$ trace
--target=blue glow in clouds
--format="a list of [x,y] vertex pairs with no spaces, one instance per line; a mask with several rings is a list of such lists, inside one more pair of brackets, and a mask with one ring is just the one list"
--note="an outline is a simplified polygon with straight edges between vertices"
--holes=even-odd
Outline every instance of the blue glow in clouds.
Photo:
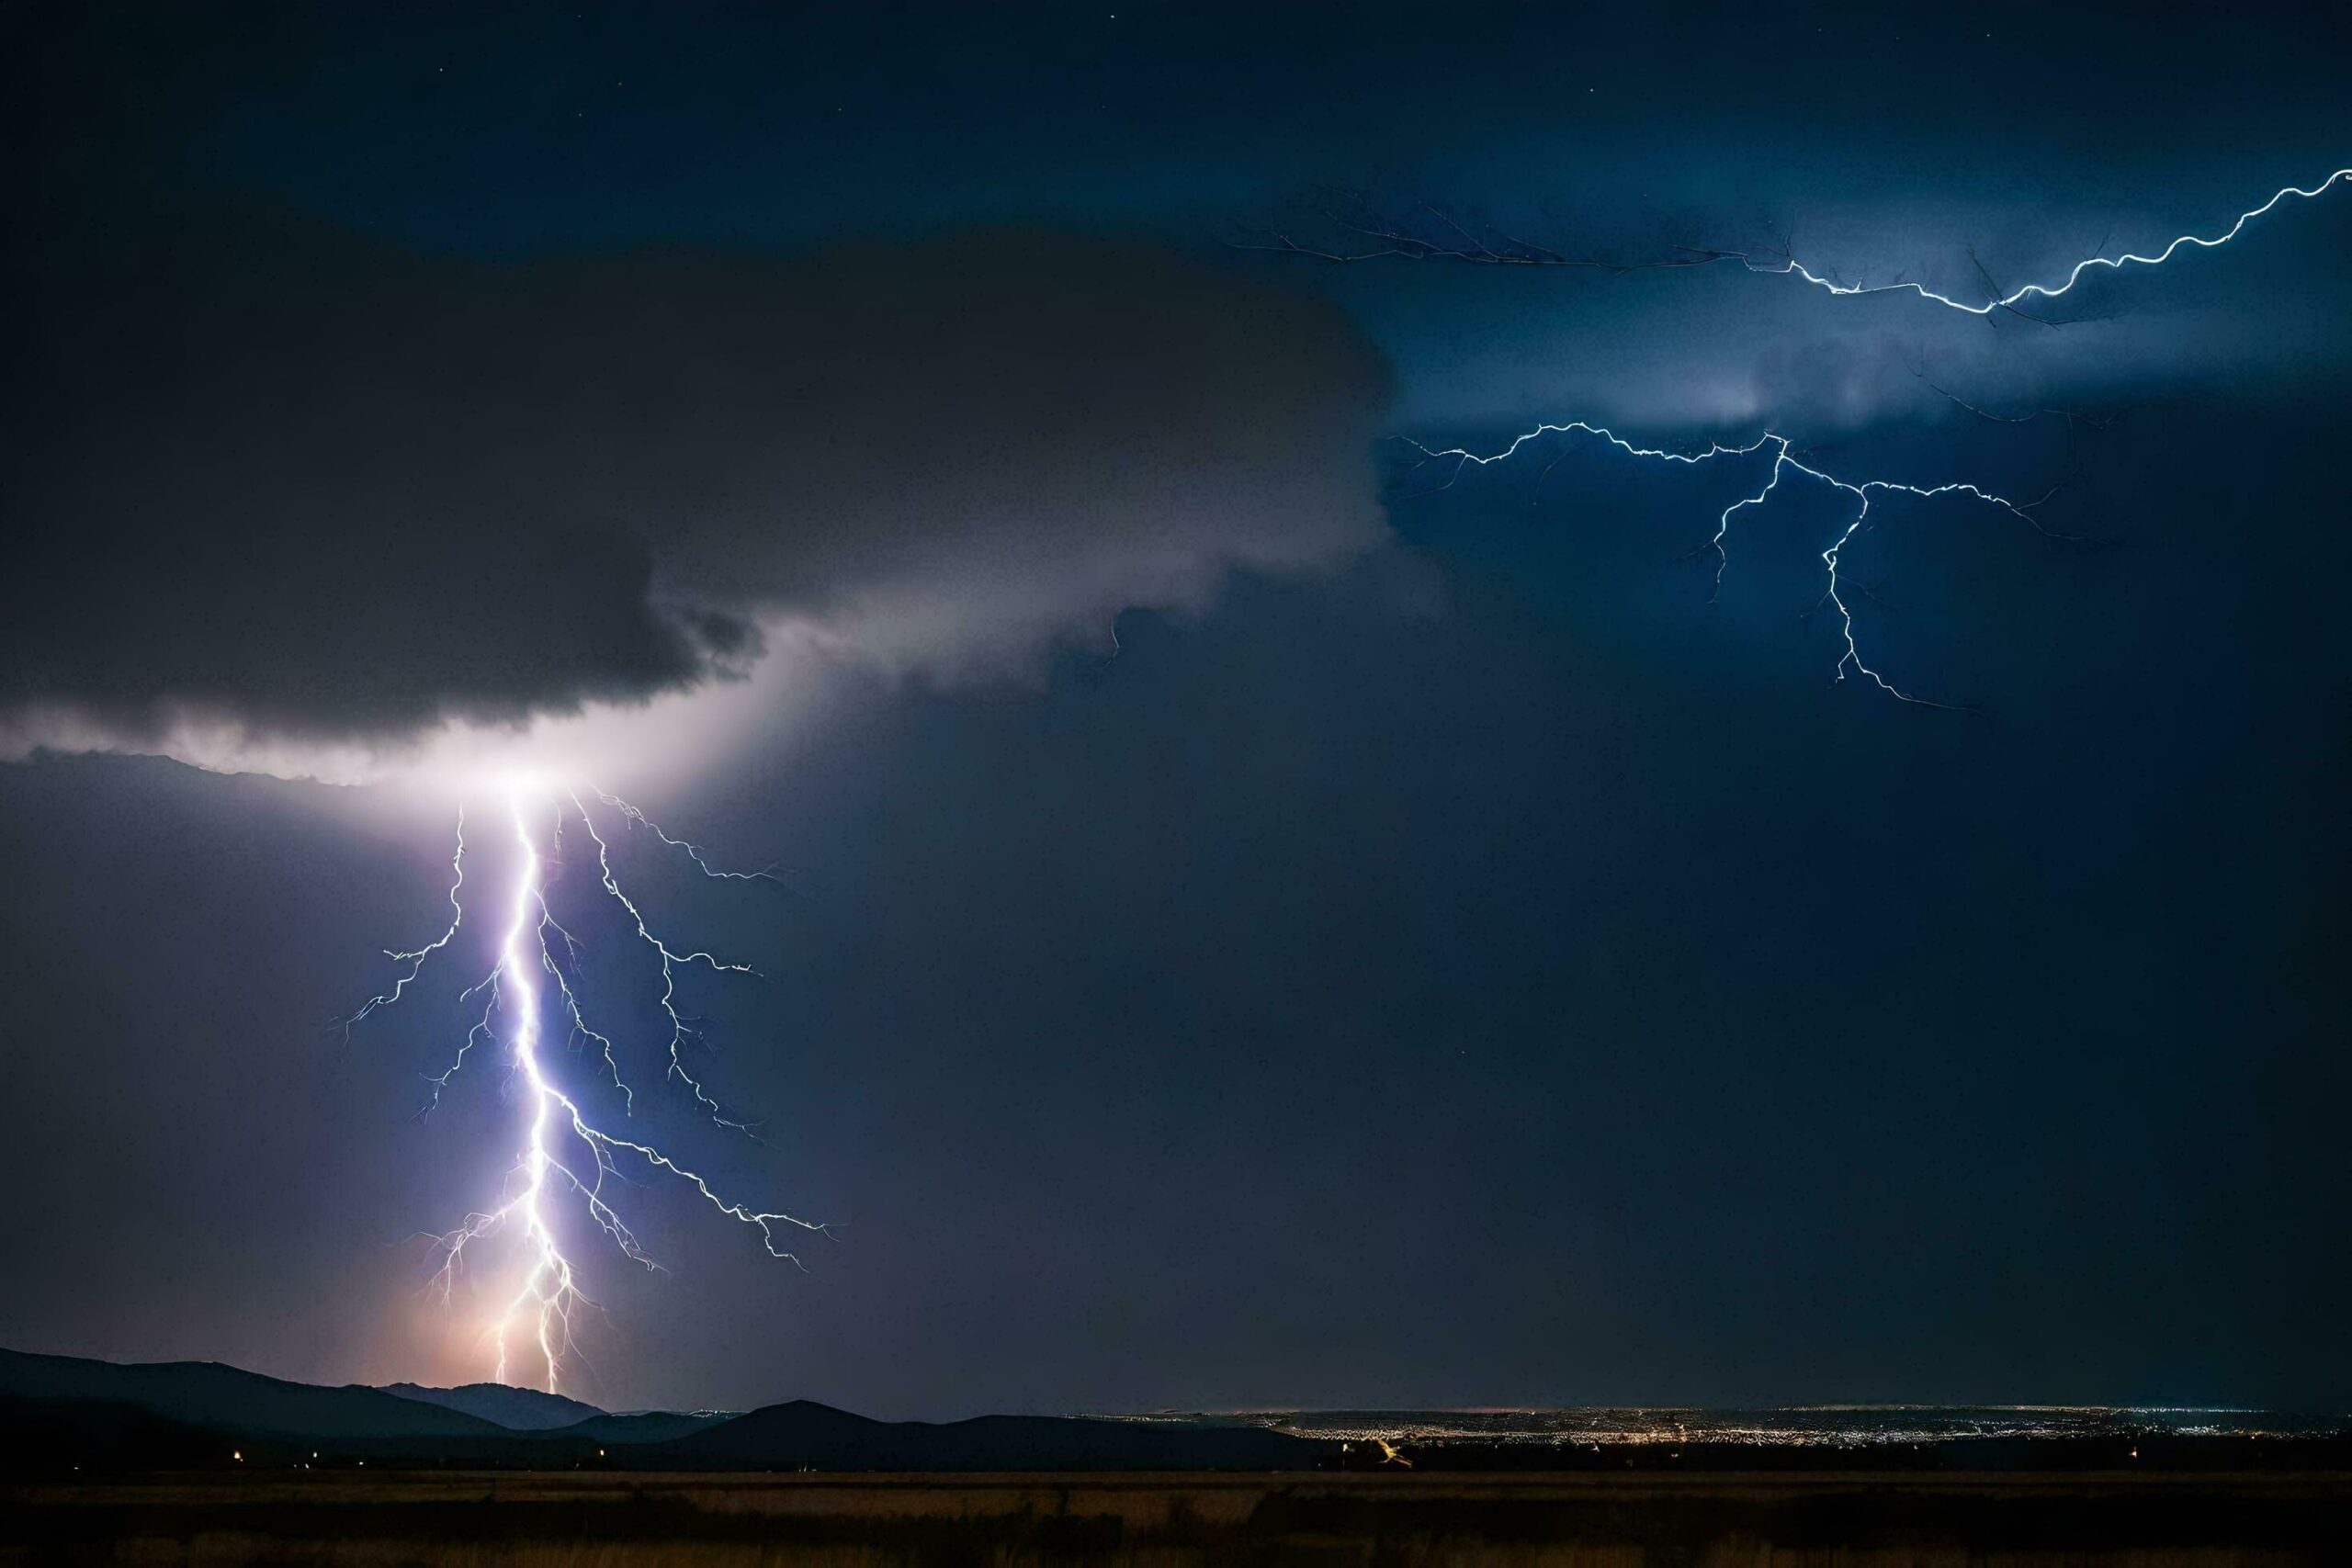
[[[1758,491],[1724,507],[1709,544],[1717,556],[1715,584],[1718,592],[1728,557],[1725,543],[1734,513],[1765,504],[1789,469],[1848,494],[1857,504],[1853,517],[1820,557],[1827,577],[1823,601],[1838,615],[1843,648],[1835,669],[1838,681],[1856,673],[1903,703],[1953,711],[1970,711],[1962,705],[1935,700],[1903,690],[1864,659],[1839,578],[1840,553],[1870,516],[1873,496],[1905,495],[1924,500],[1951,497],[1985,502],[2055,538],[2033,513],[2048,495],[2022,503],[1968,482],[1923,487],[1884,479],[1848,479],[1795,459],[1789,436],[1769,431],[1746,445],[1729,446],[1712,442],[1704,451],[1686,453],[1635,446],[1606,427],[1580,420],[1537,424],[1494,451],[1481,455],[1459,446],[1439,449],[1412,442],[1425,461],[1451,461],[1450,486],[1466,467],[1501,464],[1543,437],[1583,434],[1596,436],[1634,458],[1693,465],[1771,450],[1771,468]],[[1909,281],[1871,286],[1838,284],[1786,257],[1777,265],[1759,265],[1753,252],[1707,252],[1692,261],[1737,260],[1758,272],[1792,276],[1842,298],[1907,291],[1931,302],[1978,316],[2017,308],[2023,300],[2063,297],[2093,269],[2161,265],[2186,246],[2217,249],[2290,197],[2309,200],[2352,178],[2352,168],[2337,170],[2312,187],[2286,186],[2239,216],[2223,233],[2211,237],[2180,235],[2154,254],[2125,254],[2077,261],[2058,285],[2030,285],[1980,304],[1963,302]],[[1430,244],[1376,230],[1384,248],[1352,254],[1306,252],[1284,238],[1277,248],[1338,260],[1449,259],[1490,265],[1592,265],[1534,246],[1499,252],[1455,226],[1463,245]]]

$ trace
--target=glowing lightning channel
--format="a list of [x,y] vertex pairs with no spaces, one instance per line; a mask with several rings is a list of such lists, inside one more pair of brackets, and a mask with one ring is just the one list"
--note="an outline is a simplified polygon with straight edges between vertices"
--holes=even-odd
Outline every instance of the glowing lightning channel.
[[1502,449],[1483,456],[1461,447],[1435,449],[1407,440],[1425,462],[1452,460],[1454,468],[1440,489],[1450,488],[1468,466],[1490,467],[1513,457],[1531,443],[1548,435],[1586,434],[1599,438],[1629,456],[1642,459],[1697,466],[1718,458],[1751,456],[1770,447],[1773,455],[1770,472],[1757,493],[1736,500],[1722,510],[1709,545],[1716,556],[1715,587],[1718,593],[1728,558],[1726,542],[1735,513],[1763,505],[1776,491],[1785,472],[1792,470],[1855,498],[1859,510],[1837,540],[1820,554],[1826,571],[1826,588],[1822,602],[1834,607],[1839,617],[1844,646],[1834,677],[1842,682],[1849,671],[1867,679],[1883,692],[1906,704],[1951,711],[1972,711],[1963,705],[1940,702],[1903,691],[1863,660],[1856,637],[1852,614],[1843,597],[1839,570],[1841,552],[1869,515],[1873,493],[1898,493],[1927,500],[1949,496],[1975,500],[1999,508],[2050,537],[2065,538],[2046,528],[2032,513],[2040,501],[2020,503],[1965,481],[1925,487],[1882,479],[1848,480],[1794,458],[1790,438],[1769,431],[1745,446],[1728,446],[1713,442],[1702,452],[1684,453],[1638,446],[1604,427],[1578,421],[1540,424],[1516,436]]
[[1441,209],[1425,204],[1419,210],[1445,231],[1434,239],[1393,220],[1360,222],[1327,209],[1322,215],[1338,229],[1373,243],[1369,249],[1336,250],[1301,243],[1283,231],[1272,231],[1266,241],[1241,243],[1236,248],[1271,252],[1325,262],[1440,261],[1498,266],[1584,269],[1616,276],[1654,270],[1701,267],[1734,261],[1758,276],[1791,276],[1839,298],[1907,292],[1928,301],[1983,318],[2034,299],[2054,299],[2068,293],[2092,270],[2163,265],[2185,248],[2217,249],[2235,240],[2247,224],[2270,213],[2289,199],[2311,200],[2352,179],[2352,168],[2342,168],[2309,187],[2288,185],[2241,214],[2222,232],[2209,236],[2180,234],[2151,255],[2129,252],[2112,256],[2092,256],[2074,263],[2061,283],[2030,285],[1975,304],[1938,292],[1918,282],[1905,280],[1874,285],[1845,284],[1808,268],[1784,251],[1764,252],[1699,246],[1677,247],[1670,255],[1640,262],[1612,262],[1574,256],[1489,229],[1476,234]]
[[373,997],[337,1025],[347,1042],[351,1029],[378,1010],[399,1001],[430,956],[448,944],[456,936],[462,923],[465,844],[463,806],[458,807],[455,852],[452,862],[453,882],[447,897],[452,909],[452,920],[439,936],[417,950],[384,950],[386,957],[407,965],[388,990]]
[[1977,316],[1987,316],[1998,310],[2011,310],[2031,299],[2055,299],[2070,291],[2096,267],[2120,271],[2127,265],[2161,266],[2184,247],[2215,249],[2233,242],[2250,221],[2266,215],[2288,198],[2314,199],[2340,182],[2352,181],[2352,168],[2335,170],[2312,187],[2284,186],[2258,206],[2241,213],[2224,232],[2210,238],[2188,234],[2177,236],[2154,254],[2123,254],[2113,257],[2093,256],[2075,263],[2060,284],[2029,284],[2007,295],[1975,305],[1936,292],[1915,281],[1901,281],[1877,285],[1842,285],[1805,268],[1792,257],[1783,257],[1780,265],[1758,266],[1748,253],[1728,253],[1756,272],[1790,275],[1836,296],[1844,297],[1909,291],[1927,300]]
[[604,804],[618,811],[632,824],[647,828],[666,846],[684,851],[705,876],[718,880],[781,882],[775,874],[775,864],[750,873],[716,868],[710,864],[701,846],[671,835],[633,804],[592,784],[591,790]]
[[[1302,244],[1283,231],[1239,247],[1330,262],[1447,261],[1487,265],[1592,269],[1613,275],[1737,261],[1753,274],[1792,276],[1839,298],[1908,292],[1925,300],[1983,318],[2034,299],[2055,299],[2068,293],[2092,270],[2162,265],[2186,248],[2217,249],[2235,240],[2247,225],[2291,199],[2311,200],[2352,179],[2351,166],[2332,172],[2312,187],[2288,185],[2241,214],[2218,235],[2178,235],[2154,253],[2092,256],[2073,264],[2060,283],[2031,284],[1975,304],[1906,280],[1875,285],[1846,285],[1802,265],[1792,254],[1683,246],[1666,258],[1623,264],[1576,257],[1490,230],[1476,233],[1442,210],[1425,204],[1419,211],[1442,228],[1434,239],[1395,221],[1355,220],[1326,208],[1323,216],[1338,229],[1371,243],[1370,247],[1348,252]],[[1550,434],[1590,434],[1634,457],[1691,465],[1772,449],[1772,465],[1760,490],[1724,507],[1709,544],[1716,555],[1715,590],[1718,596],[1728,558],[1725,543],[1735,513],[1765,504],[1789,469],[1850,495],[1858,505],[1852,520],[1821,556],[1828,581],[1822,600],[1838,611],[1844,647],[1836,670],[1839,682],[1851,671],[1903,702],[1940,708],[1960,707],[1905,693],[1862,658],[1840,576],[1841,552],[1869,518],[1874,495],[1899,493],[1922,498],[1968,497],[2000,508],[2047,536],[2059,538],[2032,514],[2041,501],[2020,503],[1966,482],[1923,488],[1883,479],[1845,479],[1793,458],[1790,438],[1770,432],[1739,447],[1711,444],[1705,452],[1685,453],[1636,446],[1601,426],[1581,422],[1538,424],[1497,452],[1481,455],[1459,447],[1438,450],[1408,441],[1428,461],[1453,460],[1449,487],[1468,465],[1488,466],[1512,457],[1530,442]],[[1980,417],[1998,417],[1952,398]]]
[[[683,1051],[685,1041],[695,1033],[675,1009],[675,970],[700,962],[717,972],[756,973],[749,965],[721,962],[707,952],[675,953],[648,927],[641,912],[620,886],[610,865],[609,848],[575,793],[570,795],[582,823],[596,846],[603,887],[628,913],[638,935],[661,958],[662,987],[660,1004],[671,1028],[667,1047],[670,1075],[684,1084],[717,1124],[749,1133],[750,1124],[729,1117],[702,1083],[684,1066]],[[698,852],[695,857],[697,864],[703,863]]]
[[[547,1391],[556,1393],[563,1367],[573,1353],[576,1314],[593,1306],[554,1223],[554,1201],[568,1191],[626,1258],[651,1270],[660,1268],[605,1195],[606,1179],[620,1179],[623,1156],[687,1182],[721,1214],[757,1230],[769,1255],[798,1265],[800,1259],[779,1242],[793,1229],[830,1235],[826,1225],[781,1212],[761,1211],[723,1197],[703,1176],[651,1144],[615,1134],[591,1122],[579,1102],[552,1077],[542,1056],[544,995],[538,976],[548,976],[575,1036],[597,1043],[604,1064],[632,1112],[636,1096],[620,1076],[611,1039],[589,1027],[567,973],[580,964],[582,946],[549,910],[548,865],[532,827],[532,805],[551,806],[551,844],[560,839],[566,817],[560,802],[516,787],[507,801],[519,856],[506,925],[492,972],[461,994],[461,1004],[483,996],[483,1008],[446,1071],[432,1077],[435,1102],[477,1044],[498,1039],[501,1026],[526,1110],[522,1144],[495,1207],[469,1214],[461,1226],[433,1238],[441,1259],[433,1281],[447,1303],[469,1246],[501,1230],[515,1234],[526,1266],[522,1280],[486,1334],[495,1347],[495,1378],[509,1382],[513,1343],[526,1340],[544,1365]],[[662,1005],[672,1024],[671,1069],[723,1125],[735,1126],[678,1061],[681,1042],[689,1032],[674,1008],[674,966],[699,961],[720,972],[751,972],[702,952],[680,954],[652,932],[612,870],[606,845],[576,793],[563,792],[596,844],[603,888],[620,902],[663,963]],[[394,986],[353,1014],[345,1028],[399,1000],[432,954],[449,945],[463,919],[464,852],[462,810],[450,894],[454,919],[439,938],[419,949],[387,953],[405,967]]]

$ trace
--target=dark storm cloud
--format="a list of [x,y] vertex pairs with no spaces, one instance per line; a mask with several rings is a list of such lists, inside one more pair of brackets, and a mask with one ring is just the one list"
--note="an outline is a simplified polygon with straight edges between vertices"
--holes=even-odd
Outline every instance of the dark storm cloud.
[[893,669],[950,679],[1023,672],[1057,638],[1106,637],[1125,606],[1198,607],[1229,569],[1313,570],[1383,538],[1369,447],[1386,390],[1385,367],[1335,307],[1238,279],[1149,245],[1006,229],[778,259],[670,249],[505,265],[417,256],[292,218],[244,210],[42,248],[12,265],[6,511],[18,543],[0,592],[0,699],[17,717],[61,711],[128,740],[192,721],[274,735],[374,740],[455,717],[495,722],[681,688],[744,669],[779,620]]

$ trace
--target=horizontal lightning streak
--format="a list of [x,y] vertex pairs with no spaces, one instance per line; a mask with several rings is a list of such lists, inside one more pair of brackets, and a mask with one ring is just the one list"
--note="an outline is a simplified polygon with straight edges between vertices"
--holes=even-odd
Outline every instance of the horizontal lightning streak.
[[2094,256],[2075,263],[2061,284],[2030,284],[2001,297],[1975,305],[1936,292],[1917,282],[1904,281],[1877,285],[1843,285],[1809,270],[1789,256],[1778,266],[1758,266],[1748,253],[1732,253],[1753,271],[1793,276],[1835,296],[1849,297],[1907,291],[1934,303],[1978,316],[1987,316],[1996,310],[2013,308],[2032,299],[2054,299],[2069,292],[2094,268],[2120,270],[2128,265],[2161,265],[2186,246],[2216,249],[2234,240],[2249,221],[2263,217],[2290,197],[2311,200],[2341,182],[2352,180],[2352,168],[2335,170],[2312,187],[2284,186],[2261,204],[2240,214],[2223,233],[2207,238],[2187,233],[2175,238],[2154,255],[2127,253],[2112,257]]
[[1676,254],[1643,262],[1617,263],[1567,255],[1551,248],[1490,231],[1483,239],[1438,209],[1425,205],[1420,210],[1451,232],[1452,238],[1429,239],[1394,222],[1352,221],[1327,209],[1324,216],[1339,229],[1373,242],[1372,248],[1346,252],[1303,244],[1285,232],[1273,231],[1270,243],[1244,243],[1238,249],[1268,251],[1326,262],[1446,261],[1485,265],[1596,270],[1614,276],[1651,270],[1697,267],[1735,261],[1755,275],[1791,276],[1839,298],[1907,292],[1929,302],[1982,318],[2033,300],[2060,299],[2094,270],[2163,265],[2185,248],[2217,249],[2235,240],[2246,226],[2290,199],[2311,200],[2352,179],[2352,168],[2342,168],[2309,187],[2288,185],[2238,216],[2223,231],[2212,235],[2181,234],[2153,254],[2127,252],[2112,256],[2091,256],[2072,264],[2061,283],[2029,285],[1979,302],[1965,301],[1907,280],[1875,285],[1846,284],[1808,268],[1789,254],[1697,246],[1679,247]]
[[1883,479],[1849,480],[1794,458],[1791,438],[1769,431],[1746,445],[1729,446],[1712,442],[1702,453],[1639,446],[1606,428],[1583,421],[1543,423],[1519,434],[1499,450],[1481,455],[1462,447],[1433,449],[1411,440],[1405,443],[1422,455],[1422,462],[1453,460],[1453,468],[1438,490],[1451,488],[1469,467],[1488,467],[1510,460],[1532,443],[1549,435],[1591,435],[1634,458],[1696,466],[1721,458],[1750,456],[1770,448],[1773,461],[1763,486],[1754,494],[1736,500],[1722,510],[1709,545],[1718,557],[1714,585],[1719,593],[1727,558],[1726,540],[1735,513],[1765,503],[1778,487],[1784,472],[1791,470],[1852,496],[1860,503],[1855,516],[1835,542],[1820,554],[1828,576],[1824,601],[1838,610],[1845,647],[1836,668],[1836,680],[1844,681],[1849,671],[1868,678],[1879,689],[1906,704],[1951,711],[1971,711],[1962,705],[1940,702],[1901,690],[1863,659],[1856,637],[1852,614],[1843,597],[1839,570],[1841,551],[1867,519],[1873,493],[1897,493],[1930,500],[1948,496],[1975,500],[1999,508],[2048,536],[2056,537],[2031,513],[2037,502],[2020,503],[1969,482],[1951,482],[1928,488]]
[[[1856,672],[1903,702],[1939,708],[1959,707],[1904,692],[1863,659],[1840,575],[1841,553],[1870,518],[1873,496],[1898,493],[1923,499],[1961,496],[1997,506],[2051,538],[2073,538],[2047,529],[2034,513],[2041,500],[2022,504],[1967,482],[1922,487],[1882,479],[1849,480],[1795,459],[1790,439],[1770,431],[1743,446],[1712,444],[1702,453],[1638,446],[1601,426],[1579,421],[1543,423],[1515,437],[1499,451],[1479,455],[1459,447],[1438,450],[1408,441],[1427,461],[1453,459],[1455,467],[1441,489],[1450,487],[1468,466],[1505,462],[1530,443],[1549,435],[1590,434],[1639,459],[1694,464],[1771,449],[1772,464],[1760,489],[1726,505],[1707,545],[1717,556],[1713,603],[1719,595],[1728,558],[1726,542],[1735,513],[1765,504],[1790,469],[1852,496],[1857,504],[1854,516],[1821,556],[1828,579],[1823,601],[1837,610],[1844,646],[1836,679]],[[1839,298],[1904,292],[1980,318],[2031,300],[2061,299],[2095,270],[2162,265],[2186,248],[2214,249],[2230,243],[2255,221],[2290,199],[2311,200],[2352,179],[2352,168],[2340,168],[2310,187],[2288,185],[2238,216],[2220,234],[2181,234],[2152,254],[2131,252],[2078,260],[2059,282],[2030,284],[1980,302],[1964,301],[1910,280],[1870,286],[1842,284],[1784,254],[1773,265],[1763,265],[1753,252],[1689,249],[1674,259],[1643,265],[1673,267],[1735,259],[1757,274],[1791,276]],[[1504,236],[1483,239],[1435,208],[1422,209],[1450,231],[1450,238],[1424,239],[1396,226],[1353,222],[1327,211],[1335,225],[1377,242],[1378,248],[1351,254],[1313,249],[1278,233],[1271,245],[1249,246],[1332,261],[1447,260],[1500,265],[1594,267],[1618,274],[1643,268],[1586,261]],[[1935,387],[1935,390],[1979,417],[2006,421]],[[2042,410],[2066,419],[2070,435],[2082,416],[2069,410]]]

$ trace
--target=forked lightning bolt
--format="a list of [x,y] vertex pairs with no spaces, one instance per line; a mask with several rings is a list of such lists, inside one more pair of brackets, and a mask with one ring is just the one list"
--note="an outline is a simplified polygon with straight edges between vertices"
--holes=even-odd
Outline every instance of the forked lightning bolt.
[[[1515,437],[1500,450],[1482,455],[1459,447],[1438,450],[1409,441],[1425,461],[1453,460],[1449,486],[1466,466],[1490,466],[1512,457],[1530,443],[1549,435],[1591,435],[1636,458],[1691,465],[1771,451],[1771,466],[1759,490],[1725,506],[1709,544],[1717,557],[1715,587],[1720,592],[1733,516],[1746,508],[1763,506],[1790,470],[1851,496],[1857,506],[1852,518],[1821,556],[1826,575],[1826,603],[1838,615],[1843,648],[1835,670],[1837,680],[1854,672],[1904,703],[1954,710],[1962,705],[1936,701],[1902,690],[1863,658],[1840,577],[1840,555],[1870,515],[1873,496],[1954,497],[1993,505],[2050,536],[2033,512],[2043,499],[2021,503],[1966,482],[1923,487],[1888,480],[1844,479],[1795,458],[1791,438],[1770,431],[1747,445],[1687,453],[1640,447],[1600,425],[1576,421],[1544,423]],[[2066,294],[2095,269],[2161,265],[2185,248],[2218,249],[2289,198],[2312,199],[2352,178],[2352,167],[2335,171],[2311,187],[2288,186],[2238,217],[2224,231],[2211,236],[2181,235],[2151,254],[2128,253],[2077,261],[2056,284],[2031,284],[1983,302],[1968,303],[1908,281],[1871,286],[1840,284],[1784,256],[1775,265],[1760,265],[1753,252],[1694,251],[1653,265],[1690,265],[1735,259],[1756,272],[1792,276],[1841,298],[1907,291],[1926,300],[1978,316]],[[1350,254],[1309,250],[1281,235],[1272,248],[1335,261],[1442,259],[1492,265],[1550,266],[1596,265],[1519,241],[1482,239],[1438,213],[1452,237],[1432,243],[1389,226],[1341,225],[1383,242],[1381,249]]]
[[[589,1026],[574,982],[583,950],[549,907],[548,862],[568,819],[583,828],[595,844],[601,885],[661,960],[669,1075],[684,1083],[715,1122],[741,1130],[684,1065],[681,1049],[692,1032],[675,1008],[675,969],[699,962],[720,973],[751,972],[700,950],[680,953],[655,933],[616,877],[606,841],[576,791],[511,787],[505,803],[518,857],[503,936],[492,971],[461,995],[482,1007],[447,1069],[430,1077],[435,1101],[478,1044],[503,1041],[525,1111],[519,1149],[496,1202],[434,1238],[439,1259],[434,1280],[446,1302],[470,1246],[499,1233],[513,1235],[523,1262],[521,1280],[488,1328],[497,1381],[509,1382],[517,1340],[535,1351],[551,1393],[574,1349],[575,1316],[593,1305],[556,1224],[557,1205],[568,1195],[628,1259],[651,1269],[659,1267],[606,1197],[606,1179],[622,1179],[625,1161],[690,1183],[719,1213],[756,1230],[772,1257],[799,1262],[780,1241],[794,1230],[825,1233],[825,1225],[784,1213],[758,1210],[721,1196],[704,1177],[656,1146],[599,1127],[553,1074],[542,1050],[547,980],[574,1038],[595,1043],[605,1071],[633,1111],[637,1097],[622,1076],[611,1038]],[[387,953],[401,967],[391,987],[371,998],[343,1023],[345,1030],[401,998],[428,959],[453,941],[464,920],[466,843],[461,809],[449,896],[453,918],[440,937],[418,949]],[[628,803],[597,790],[597,798],[688,855],[706,877],[741,879],[752,874],[719,871],[695,846],[669,836]],[[535,820],[548,836],[543,852]]]
[[1465,468],[1494,466],[1513,457],[1531,444],[1550,435],[1595,437],[1634,458],[1695,466],[1721,458],[1750,457],[1770,449],[1772,462],[1764,481],[1754,494],[1736,499],[1723,509],[1709,544],[1717,558],[1715,586],[1719,592],[1728,557],[1726,543],[1735,513],[1765,504],[1790,470],[1852,497],[1858,504],[1852,519],[1822,555],[1827,585],[1822,602],[1833,607],[1838,616],[1844,647],[1836,667],[1836,679],[1842,682],[1849,672],[1867,678],[1880,690],[1905,703],[1951,711],[1967,711],[1962,705],[1934,700],[1902,690],[1862,658],[1840,577],[1840,554],[1869,516],[1873,495],[1905,495],[1924,500],[1949,497],[1970,500],[1999,509],[2049,536],[2057,537],[2032,514],[2040,501],[2020,503],[1971,483],[1957,481],[1926,488],[1887,479],[1846,479],[1795,458],[1789,437],[1769,432],[1743,446],[1711,444],[1705,451],[1685,453],[1638,446],[1606,428],[1581,421],[1542,424],[1520,434],[1498,450],[1482,456],[1461,447],[1436,449],[1408,441],[1428,461],[1453,463],[1443,488],[1451,485]]

